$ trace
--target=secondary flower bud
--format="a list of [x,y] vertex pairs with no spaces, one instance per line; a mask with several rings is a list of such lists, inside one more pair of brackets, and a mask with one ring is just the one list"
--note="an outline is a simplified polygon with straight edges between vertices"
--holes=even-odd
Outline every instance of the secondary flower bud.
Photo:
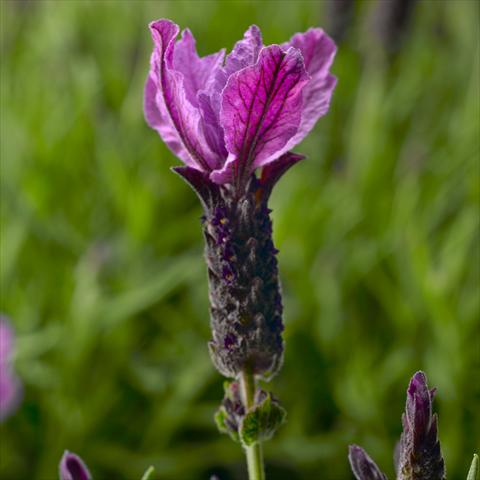
[[[397,480],[446,480],[445,468],[437,433],[437,415],[432,413],[432,401],[436,389],[428,389],[426,377],[423,372],[417,372],[412,378],[408,386],[405,412],[402,417],[403,431],[395,452],[395,463]],[[362,448],[352,445],[349,451],[349,459],[352,470],[358,480],[386,480],[386,476],[381,472],[373,461]]]
[[87,467],[81,458],[77,455],[73,453],[66,450],[63,455],[60,462],[59,467],[59,480],[92,480],[91,475]]
[[351,445],[349,448],[349,460],[353,474],[354,473],[356,480],[387,480],[387,477],[383,474],[375,463],[365,451],[360,447],[356,445]]
[[232,439],[246,446],[249,446],[261,441],[269,440],[286,419],[286,412],[276,397],[271,393],[258,388],[255,393],[252,406],[247,409],[242,398],[239,382],[234,381],[224,383],[225,395],[220,407],[216,413],[215,420],[220,432],[229,434]]
[[445,468],[438,438],[437,415],[432,413],[432,405],[435,389],[428,389],[425,373],[417,372],[412,378],[408,387],[405,411],[402,417],[403,429],[399,447],[398,480],[443,480],[445,476]]

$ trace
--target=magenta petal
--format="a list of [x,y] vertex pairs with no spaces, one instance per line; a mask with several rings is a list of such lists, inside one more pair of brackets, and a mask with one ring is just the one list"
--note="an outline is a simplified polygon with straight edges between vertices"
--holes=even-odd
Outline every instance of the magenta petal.
[[222,169],[212,173],[212,180],[219,183],[230,182],[233,176],[243,182],[258,167],[265,165],[285,152],[285,145],[297,132],[302,112],[302,90],[309,78],[304,66],[302,54],[296,49],[292,48],[285,52],[278,46],[272,45],[261,50],[258,61],[255,65],[242,69],[230,77],[222,94],[221,123],[225,132],[225,143],[230,155]]
[[182,33],[182,38],[175,44],[174,51],[173,63],[175,70],[183,74],[183,83],[187,99],[193,106],[198,107],[198,102],[197,95],[200,90],[205,90],[214,79],[217,71],[221,70],[225,52],[223,49],[216,53],[200,58],[196,51],[196,43],[194,38],[189,29],[185,29]]
[[311,131],[318,119],[327,113],[333,92],[336,85],[336,79],[329,71],[336,53],[336,46],[332,39],[320,28],[310,29],[304,33],[295,34],[288,43],[284,44],[283,48],[293,47],[299,49],[304,57],[305,67],[308,73],[311,77],[311,81],[306,85],[303,91],[304,108],[301,123],[297,133],[289,143],[289,150],[304,139],[307,134]]
[[[218,111],[214,108],[214,100],[207,91],[201,91],[198,95],[199,108],[202,115],[203,125],[205,138],[210,148],[219,155],[220,158],[224,159],[227,157],[228,153],[225,147],[224,140],[224,133],[219,121],[219,108]],[[217,98],[220,98],[219,93]]]
[[224,70],[228,78],[231,75],[241,69],[253,65],[257,62],[260,51],[263,45],[261,31],[256,25],[251,25],[244,35],[244,38],[236,43],[231,53],[227,56]]
[[59,465],[59,476],[60,480],[91,480],[91,475],[87,467],[80,457],[75,454],[70,452],[66,450],[63,455]]
[[184,77],[184,85],[187,99],[193,106],[198,108],[201,115],[202,131],[208,146],[219,158],[226,158],[227,154],[224,144],[223,137],[223,131],[218,122],[218,116],[213,110],[211,104],[210,97],[206,92],[211,90],[218,74],[222,73],[223,67],[222,66],[225,54],[224,49],[214,54],[201,58],[198,55],[196,51],[195,40],[189,29],[183,31],[181,40],[175,44],[174,61],[175,69],[182,73]]
[[328,73],[334,59],[336,52],[336,47],[334,42],[321,28],[312,28],[303,33],[298,33],[293,36],[290,41],[281,46],[286,50],[291,46],[300,50],[304,58],[305,67],[307,71],[312,78],[323,77]]
[[[203,171],[209,171],[220,164],[220,158],[209,148],[204,136],[200,112],[187,98],[187,88],[193,89],[191,79],[186,81],[184,73],[176,70],[174,64],[174,56],[175,40],[179,30],[178,26],[170,21],[163,19],[150,24],[150,28],[155,47],[151,59],[151,68],[145,88],[145,117],[149,125],[157,131],[168,146],[185,164]],[[180,49],[183,55],[186,49],[185,44]],[[190,83],[190,87],[185,87]]]
[[257,61],[261,50],[263,46],[261,31],[256,25],[251,25],[244,34],[244,38],[236,43],[231,53],[227,55],[226,59],[225,66],[217,72],[215,81],[212,85],[209,93],[212,100],[212,108],[219,113],[221,106],[221,93],[226,84],[229,77],[241,69],[254,65]]
[[227,56],[225,66],[217,70],[214,77],[213,82],[209,83],[199,94],[199,105],[204,122],[206,139],[210,147],[224,159],[227,157],[228,153],[225,148],[224,139],[224,131],[220,123],[221,95],[229,77],[234,73],[243,68],[253,65],[257,62],[259,53],[263,45],[260,29],[253,24],[244,34],[244,38],[236,43],[231,53]]

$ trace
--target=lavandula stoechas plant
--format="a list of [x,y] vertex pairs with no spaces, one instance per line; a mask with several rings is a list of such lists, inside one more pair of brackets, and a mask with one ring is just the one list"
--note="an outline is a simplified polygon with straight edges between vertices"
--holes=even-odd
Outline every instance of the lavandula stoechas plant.
[[212,335],[209,348],[213,363],[220,373],[234,380],[225,386],[225,397],[215,419],[220,429],[241,442],[246,449],[250,478],[264,478],[260,441],[269,438],[284,418],[285,412],[273,395],[257,388],[257,379],[270,380],[281,368],[284,347],[282,337],[282,301],[268,200],[273,187],[285,171],[304,157],[291,151],[312,129],[318,119],[328,111],[336,80],[329,72],[336,50],[334,42],[320,29],[316,28],[295,35],[285,44],[264,46],[259,28],[252,25],[226,58],[224,50],[204,57],[197,56],[194,37],[187,28],[178,41],[179,27],[169,20],[161,19],[150,24],[154,45],[145,91],[145,114],[148,124],[158,132],[165,143],[185,165],[173,169],[188,182],[200,198],[205,214],[202,220],[206,246],[205,256],[208,270]]

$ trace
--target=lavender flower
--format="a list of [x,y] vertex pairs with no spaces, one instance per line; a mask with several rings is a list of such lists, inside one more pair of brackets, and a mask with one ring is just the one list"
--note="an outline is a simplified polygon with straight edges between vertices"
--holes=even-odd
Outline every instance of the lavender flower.
[[13,371],[11,364],[11,356],[13,352],[14,344],[14,333],[6,317],[0,315],[0,421],[5,420],[8,416],[12,414],[18,405],[21,394],[21,390],[20,381]]
[[[180,29],[171,21],[162,19],[150,24],[154,47],[145,92],[145,117],[150,126],[156,129],[167,145],[187,166],[174,168],[197,192],[205,211],[203,220],[209,281],[213,338],[209,345],[213,363],[224,376],[236,378],[245,369],[268,380],[281,366],[283,354],[282,329],[282,305],[275,248],[271,239],[272,229],[267,201],[274,184],[289,167],[305,157],[288,151],[305,137],[319,118],[327,112],[336,81],[329,71],[336,49],[332,40],[320,29],[311,29],[305,33],[294,35],[290,41],[281,45],[263,46],[260,30],[252,25],[224,61],[225,50],[201,58],[196,54],[194,37],[188,29],[183,31],[181,40],[175,41]],[[260,179],[253,174],[257,168],[263,168]]]
[[91,475],[87,467],[81,458],[75,454],[66,450],[63,455],[60,462],[59,467],[59,480],[92,480]]
[[[426,377],[423,372],[417,372],[411,379],[407,392],[407,398],[405,412],[402,417],[403,431],[395,453],[395,461],[397,480],[442,480],[446,479],[444,462],[441,452],[437,432],[437,415],[432,413],[432,402],[436,389],[428,389]],[[387,478],[378,468],[371,458],[359,446],[350,446],[349,459],[353,473],[358,480],[386,480]]]
[[183,31],[181,40],[175,41],[180,27],[168,20],[162,19],[149,24],[154,43],[150,69],[145,90],[145,116],[149,125],[157,131],[168,146],[187,166],[204,173],[216,184],[234,183],[237,187],[245,187],[255,169],[277,162],[292,148],[303,140],[319,118],[327,112],[336,81],[329,72],[336,50],[334,43],[321,29],[311,29],[304,33],[294,35],[290,41],[280,45],[263,46],[261,33],[258,27],[252,25],[224,61],[225,50],[200,58],[196,52],[194,38],[188,29]]
[[[279,371],[283,360],[282,319],[282,303],[275,247],[272,240],[272,227],[267,204],[272,189],[283,173],[304,157],[289,151],[311,131],[317,120],[327,112],[336,81],[329,72],[336,50],[334,42],[320,29],[311,29],[281,45],[264,46],[259,28],[252,25],[224,61],[225,50],[201,58],[197,56],[194,37],[188,29],[183,31],[181,40],[175,41],[180,28],[169,20],[162,19],[150,24],[154,47],[145,92],[145,118],[186,166],[173,168],[193,189],[201,200],[205,213],[202,219],[206,247],[205,256],[208,269],[212,339],[209,344],[212,361],[221,374],[239,380],[226,385],[224,400],[215,418],[220,429],[245,445],[250,478],[263,479],[260,442],[271,437],[285,417],[285,411],[273,395],[256,388],[256,378],[269,379]],[[255,173],[260,167],[262,171],[258,178]]]

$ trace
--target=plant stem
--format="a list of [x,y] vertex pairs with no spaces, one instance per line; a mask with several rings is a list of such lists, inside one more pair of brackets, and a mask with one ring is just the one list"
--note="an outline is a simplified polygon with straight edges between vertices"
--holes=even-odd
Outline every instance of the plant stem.
[[[249,480],[265,480],[265,475],[264,470],[262,448],[261,442],[257,442],[253,445],[244,447],[246,453],[248,470]],[[254,405],[254,397],[256,389],[256,382],[254,374],[246,370],[242,372],[240,379],[244,403],[247,410]]]

